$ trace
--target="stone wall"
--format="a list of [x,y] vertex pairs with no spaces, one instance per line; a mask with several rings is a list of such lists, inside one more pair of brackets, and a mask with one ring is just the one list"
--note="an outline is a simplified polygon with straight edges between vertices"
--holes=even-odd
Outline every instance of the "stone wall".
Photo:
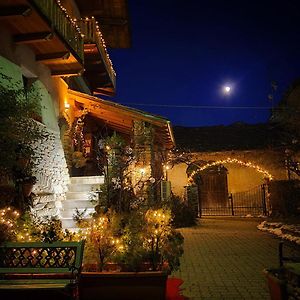
[[34,79],[33,87],[41,99],[42,111],[41,113],[43,124],[40,124],[44,129],[46,133],[46,139],[35,145],[36,156],[35,160],[37,164],[33,174],[37,177],[37,183],[34,187],[34,192],[36,195],[34,198],[34,208],[39,215],[58,216],[60,212],[61,203],[65,198],[65,194],[69,180],[69,175],[60,138],[60,132],[57,121],[59,114],[59,102],[64,102],[66,91],[68,87],[64,81],[60,78],[51,77],[51,73],[47,66],[36,61],[33,51],[26,44],[18,45],[14,44],[13,39],[9,32],[4,28],[0,28],[0,71],[8,76],[12,78],[12,82],[17,83],[22,87],[23,86],[22,75],[28,78]]
[[34,187],[34,192],[36,195],[34,198],[34,208],[38,215],[59,216],[59,211],[62,206],[61,202],[65,200],[65,193],[67,190],[67,185],[69,182],[69,176],[59,133],[48,129],[44,127],[45,133],[45,138],[42,143],[37,143],[35,148],[36,154],[35,161],[38,163],[35,170],[34,174],[37,178],[37,183]]

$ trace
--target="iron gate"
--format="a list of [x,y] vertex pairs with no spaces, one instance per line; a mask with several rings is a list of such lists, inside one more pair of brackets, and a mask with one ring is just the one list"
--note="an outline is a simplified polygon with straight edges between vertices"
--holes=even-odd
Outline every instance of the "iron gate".
[[206,216],[226,216],[230,215],[235,216],[245,216],[249,215],[254,216],[267,215],[266,204],[266,185],[262,185],[243,192],[233,193],[228,196],[228,200],[224,203],[201,203],[201,199],[199,199],[199,215]]

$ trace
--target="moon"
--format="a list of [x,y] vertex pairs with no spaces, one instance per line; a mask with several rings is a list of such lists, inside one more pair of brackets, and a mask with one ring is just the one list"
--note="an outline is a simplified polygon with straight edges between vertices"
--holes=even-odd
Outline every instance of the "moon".
[[223,90],[224,88],[224,93],[227,94],[229,94],[231,91],[231,87],[229,86],[224,86]]

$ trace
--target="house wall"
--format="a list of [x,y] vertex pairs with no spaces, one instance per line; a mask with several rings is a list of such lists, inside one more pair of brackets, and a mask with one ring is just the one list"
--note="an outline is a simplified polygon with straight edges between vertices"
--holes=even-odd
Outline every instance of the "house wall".
[[66,87],[62,79],[52,78],[49,69],[45,66],[35,61],[35,56],[29,47],[22,45],[13,45],[11,35],[2,28],[0,28],[0,71],[10,77],[21,88],[23,84],[22,75],[30,78],[34,78],[33,87],[35,93],[41,97],[42,112],[41,112],[43,124],[39,125],[44,129],[45,135],[43,142],[36,143],[35,148],[37,166],[33,173],[37,177],[38,181],[34,188],[35,197],[34,202],[36,211],[41,215],[59,215],[61,206],[61,202],[65,199],[65,194],[69,180],[68,171],[60,138],[60,132],[57,120],[59,113],[59,102]]
[[[200,160],[209,162],[212,161],[224,160],[228,158],[235,159],[245,162],[250,162],[254,165],[256,165],[270,173],[275,180],[282,180],[287,178],[286,169],[285,170],[284,158],[280,152],[268,150],[253,150],[251,151],[235,151],[213,152],[194,153],[192,160],[195,162]],[[228,189],[229,193],[233,193],[237,192],[246,191],[265,182],[264,175],[255,169],[250,167],[246,167],[236,163],[227,163],[223,164],[227,169],[228,171],[227,179],[228,177]],[[174,194],[181,196],[184,194],[184,188],[188,183],[188,178],[186,174],[187,165],[182,163],[183,164],[176,165],[170,170],[168,172],[168,177],[171,182],[172,190]]]

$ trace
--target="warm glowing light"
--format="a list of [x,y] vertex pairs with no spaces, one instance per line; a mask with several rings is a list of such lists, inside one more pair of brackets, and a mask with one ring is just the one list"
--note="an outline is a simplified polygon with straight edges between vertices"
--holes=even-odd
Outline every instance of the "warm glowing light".
[[197,173],[206,169],[210,167],[222,164],[231,163],[236,163],[246,167],[253,168],[258,172],[263,174],[265,178],[267,178],[270,180],[274,179],[273,178],[271,174],[267,171],[261,168],[261,167],[250,162],[245,162],[237,159],[227,158],[226,159],[217,161],[211,163],[207,163],[207,164],[201,167],[191,173],[188,179],[189,184],[191,184],[193,180],[193,176],[197,174]]
[[110,146],[107,145],[106,148],[106,150],[110,150],[111,149]]
[[231,89],[231,87],[229,86],[225,86],[224,89],[225,94],[226,93],[230,93]]
[[143,176],[146,172],[144,168],[141,168],[140,171],[140,172]]
[[69,109],[70,108],[70,104],[67,102],[65,102],[64,105],[65,109]]

